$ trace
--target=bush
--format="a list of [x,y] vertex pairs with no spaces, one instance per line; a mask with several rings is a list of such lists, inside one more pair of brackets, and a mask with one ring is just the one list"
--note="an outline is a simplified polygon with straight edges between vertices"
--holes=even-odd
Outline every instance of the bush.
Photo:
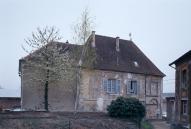
[[110,116],[112,117],[127,118],[135,120],[137,120],[141,121],[142,119],[145,115],[145,108],[139,100],[135,98],[128,98],[122,97],[118,97],[117,99],[112,101],[111,103],[107,108],[107,110]]

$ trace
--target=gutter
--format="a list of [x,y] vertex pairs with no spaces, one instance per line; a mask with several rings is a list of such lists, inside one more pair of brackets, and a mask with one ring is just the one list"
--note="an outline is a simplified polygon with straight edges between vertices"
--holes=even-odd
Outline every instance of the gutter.
[[168,65],[170,66],[170,67],[176,70],[176,67],[171,66],[174,64],[172,63]]

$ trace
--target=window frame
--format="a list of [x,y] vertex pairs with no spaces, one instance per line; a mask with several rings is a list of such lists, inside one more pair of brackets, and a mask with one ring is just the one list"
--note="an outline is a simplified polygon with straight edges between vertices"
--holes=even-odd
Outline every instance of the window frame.
[[103,84],[103,88],[106,93],[113,94],[120,94],[121,86],[121,80],[117,79],[104,79],[103,82],[102,86]]
[[[126,89],[126,94],[132,94],[137,95],[138,93],[138,81],[136,80],[130,80],[126,83],[128,83]],[[133,85],[133,83],[136,84],[137,85]],[[137,83],[135,83],[135,82],[136,82]],[[129,84],[130,84],[130,85],[129,86]],[[136,87],[136,88],[135,89],[135,87]]]
[[181,114],[184,115],[188,115],[188,100],[181,100]]
[[[187,69],[182,69],[181,72],[181,77],[180,81],[181,79],[180,83],[181,81],[181,86],[182,88],[186,88],[187,86]],[[184,72],[185,72],[185,73],[184,74]]]
[[[159,82],[156,81],[152,81],[150,84],[150,95],[154,96],[158,96],[159,92],[159,88],[158,90],[159,86]],[[152,84],[156,84],[155,90],[156,88],[156,94],[153,94],[152,89]]]

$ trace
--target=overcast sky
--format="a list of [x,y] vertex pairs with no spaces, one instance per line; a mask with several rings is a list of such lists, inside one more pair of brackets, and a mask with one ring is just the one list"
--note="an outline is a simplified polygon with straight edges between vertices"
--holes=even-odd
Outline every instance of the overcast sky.
[[5,89],[16,89],[18,92],[20,88],[20,79],[18,75],[18,60],[27,54],[22,50],[21,46],[24,42],[24,38],[29,37],[34,30],[38,27],[51,26],[55,26],[60,29],[60,30],[65,42],[67,40],[71,41],[72,37],[72,32],[71,27],[79,17],[84,8],[88,6],[91,14],[94,18],[96,23],[95,30],[97,34],[105,35],[114,37],[118,36],[124,39],[129,39],[129,34],[131,31],[133,40],[138,47],[147,55],[160,70],[166,74],[164,81],[164,92],[174,92],[174,77],[175,79],[174,70],[167,65],[186,52],[191,49],[191,0],[112,0],[38,0],[0,0],[0,75],[0,85]]

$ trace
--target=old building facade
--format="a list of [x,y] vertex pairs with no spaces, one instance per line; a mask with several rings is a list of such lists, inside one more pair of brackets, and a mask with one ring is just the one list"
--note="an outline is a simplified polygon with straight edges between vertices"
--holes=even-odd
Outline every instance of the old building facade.
[[162,79],[159,77],[157,77],[146,75],[131,73],[116,72],[110,71],[97,70],[93,71],[84,70],[83,73],[83,77],[82,88],[81,86],[83,92],[80,95],[80,104],[79,108],[80,110],[95,111],[106,111],[107,105],[109,105],[111,101],[115,99],[119,96],[130,97],[134,97],[138,99],[146,106],[147,114],[147,118],[155,119],[157,118],[161,118],[161,95],[162,91],[161,87],[162,83]]
[[163,100],[162,98],[163,103],[162,101],[163,105],[162,103],[162,115],[163,119],[167,119],[167,121],[171,122],[171,118],[172,120],[174,118],[175,110],[175,104],[173,103],[175,103],[173,98],[175,98],[175,93],[163,93],[162,96]]
[[[105,36],[96,35],[94,31],[87,41],[96,51],[96,60],[93,66],[93,68],[83,67],[81,73],[80,89],[78,105],[78,111],[106,111],[107,105],[109,105],[111,101],[115,99],[119,96],[134,97],[138,99],[145,105],[148,119],[154,119],[161,118],[162,112],[162,99],[161,95],[163,88],[163,78],[165,75],[146,57],[143,53],[132,41],[120,39],[119,37],[114,38]],[[20,65],[21,85],[22,89],[21,96],[22,100],[21,104],[23,109],[30,110],[43,110],[43,95],[44,97],[43,88],[43,84],[37,83],[29,79],[33,76],[43,76],[39,73],[38,75],[34,75],[32,71],[34,71],[32,68],[30,69],[25,66],[27,62],[22,59],[20,61]],[[73,111],[75,103],[75,93],[65,87],[68,84],[64,81],[59,81],[49,86],[49,109],[53,111]],[[69,44],[63,43],[58,43],[64,46]]]
[[169,123],[174,123],[175,119],[175,97],[166,97],[166,110],[167,114],[166,118]]
[[[176,76],[175,93],[175,122],[184,126],[188,125],[190,117],[189,115],[190,109],[190,98],[189,100],[191,93],[191,51],[189,51],[183,55],[169,65],[174,68],[175,68],[176,72],[175,78]],[[172,66],[175,65],[175,67]]]

